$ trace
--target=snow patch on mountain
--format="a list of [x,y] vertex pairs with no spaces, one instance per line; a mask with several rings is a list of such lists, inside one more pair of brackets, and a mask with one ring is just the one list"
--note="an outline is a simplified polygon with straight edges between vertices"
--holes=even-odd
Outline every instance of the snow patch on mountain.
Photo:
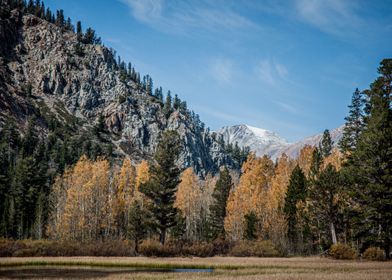
[[[321,140],[323,133],[316,134],[294,143],[290,143],[276,133],[271,131],[243,124],[244,125],[225,126],[216,132],[222,136],[226,143],[237,144],[241,147],[245,147],[248,146],[252,152],[255,152],[257,156],[269,155],[274,160],[284,153],[291,158],[297,158],[301,149],[306,145],[317,146]],[[335,147],[342,137],[344,125],[330,131],[331,137]]]
[[259,156],[266,154],[272,157],[276,157],[278,152],[282,149],[289,146],[288,142],[276,133],[264,129],[242,124],[243,125],[237,125],[224,127],[216,132],[221,135],[222,135],[225,142],[233,144],[237,143],[241,147],[248,147]]

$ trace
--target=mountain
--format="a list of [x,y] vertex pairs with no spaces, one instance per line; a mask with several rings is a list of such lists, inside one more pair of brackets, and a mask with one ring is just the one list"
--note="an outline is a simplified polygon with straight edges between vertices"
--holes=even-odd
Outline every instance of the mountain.
[[255,152],[257,156],[261,156],[265,154],[275,158],[278,153],[283,149],[289,146],[288,142],[277,134],[273,132],[263,129],[254,127],[247,125],[241,124],[243,125],[226,126],[217,131],[217,134],[222,135],[225,142],[233,144],[237,142],[239,147],[249,147],[251,151]]
[[[217,131],[217,134],[222,136],[225,142],[233,144],[237,143],[239,147],[249,147],[251,151],[256,153],[257,156],[267,155],[274,159],[278,158],[282,154],[284,153],[292,158],[298,157],[300,150],[306,145],[317,146],[322,138],[322,133],[311,136],[294,143],[288,143],[284,138],[280,137],[277,133],[243,124],[243,125],[226,126]],[[344,126],[339,127],[330,131],[333,142],[336,147],[342,136]]]
[[[186,108],[186,104],[176,96],[169,105],[164,104],[161,90],[156,94],[152,94],[152,79],[147,75],[141,83],[139,74],[131,67],[127,70],[122,60],[116,60],[114,51],[100,44],[98,39],[83,39],[58,15],[57,20],[45,19],[45,12],[38,11],[38,17],[25,10],[1,4],[0,13],[0,132],[7,122],[12,121],[21,135],[26,135],[29,124],[33,123],[33,130],[40,139],[50,139],[50,145],[59,146],[69,143],[77,143],[66,152],[72,153],[82,147],[98,150],[94,153],[99,155],[106,151],[111,156],[118,158],[128,155],[135,161],[151,158],[161,134],[166,128],[179,131],[184,148],[178,164],[183,168],[192,166],[199,175],[217,172],[220,166],[226,165],[236,170],[240,165],[225,149],[225,145],[219,142],[199,119],[198,115]],[[90,30],[90,37],[96,35]]]
[[[321,139],[322,139],[323,133],[320,133],[315,135],[304,138],[304,139],[289,145],[288,147],[284,148],[280,151],[280,154],[284,153],[289,156],[289,157],[294,158],[298,157],[300,151],[305,145],[316,146],[320,143]],[[330,131],[331,138],[334,144],[334,147],[338,147],[337,146],[343,135],[343,131],[344,127],[343,125],[339,127],[331,130]]]

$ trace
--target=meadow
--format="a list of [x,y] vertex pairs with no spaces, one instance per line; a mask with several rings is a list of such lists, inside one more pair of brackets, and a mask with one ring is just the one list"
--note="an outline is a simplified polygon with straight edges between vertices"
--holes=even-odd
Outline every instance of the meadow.
[[[229,257],[193,258],[157,258],[135,257],[32,257],[28,258],[0,258],[0,277],[18,278],[24,270],[31,272],[32,268],[38,268],[37,272],[46,268],[47,272],[35,275],[36,279],[48,279],[61,276],[65,279],[73,278],[88,279],[197,279],[329,279],[339,280],[366,279],[391,279],[392,271],[392,262],[349,261],[333,260],[328,258],[312,257],[272,258],[247,258]],[[164,272],[165,269],[176,269],[201,269],[212,268],[214,272]]]

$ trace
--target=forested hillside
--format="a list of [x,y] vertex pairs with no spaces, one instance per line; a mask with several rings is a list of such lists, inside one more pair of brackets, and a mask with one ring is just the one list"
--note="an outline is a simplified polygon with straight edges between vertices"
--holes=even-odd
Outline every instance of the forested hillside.
[[120,162],[129,156],[134,164],[152,158],[162,132],[167,129],[179,131],[183,149],[176,163],[181,168],[192,167],[199,176],[216,173],[223,164],[238,170],[247,153],[243,150],[229,151],[224,142],[209,131],[194,112],[187,108],[186,102],[168,91],[165,95],[161,87],[154,88],[152,78],[148,75],[141,77],[130,63],[126,64],[113,50],[103,46],[100,39],[92,28],[82,29],[82,23],[76,22],[76,29],[70,18],[66,19],[62,10],[53,12],[39,1],[1,1],[0,36],[1,41],[0,56],[0,133],[2,156],[2,199],[3,235],[18,238],[34,236],[32,232],[35,220],[39,219],[40,237],[45,230],[48,211],[48,198],[55,176],[62,173],[66,167],[72,165],[83,155],[92,160],[103,157],[112,162]]

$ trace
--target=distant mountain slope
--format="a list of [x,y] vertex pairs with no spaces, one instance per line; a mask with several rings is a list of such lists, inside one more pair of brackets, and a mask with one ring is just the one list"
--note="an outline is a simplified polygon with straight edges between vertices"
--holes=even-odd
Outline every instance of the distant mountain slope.
[[[218,134],[223,136],[223,139],[228,143],[234,144],[237,142],[240,148],[241,147],[249,146],[250,150],[256,153],[256,155],[261,156],[265,154],[274,159],[278,158],[281,154],[286,153],[289,157],[294,158],[298,157],[300,151],[305,145],[309,145],[313,146],[318,145],[322,137],[322,133],[308,137],[295,143],[289,143],[277,134],[267,130],[246,125],[235,125],[233,126],[226,126],[217,131]],[[343,126],[330,131],[333,142],[336,147],[342,136],[343,130]]]
[[267,130],[246,125],[235,125],[233,126],[226,126],[216,132],[221,135],[222,135],[225,142],[234,144],[237,142],[240,147],[249,147],[251,151],[255,152],[259,156],[266,154],[273,157],[283,149],[288,147],[289,143],[284,139],[277,134],[273,132]]
[[[113,51],[104,46],[81,41],[75,33],[61,23],[54,23],[17,9],[11,9],[2,5],[0,15],[0,131],[9,118],[15,122],[20,133],[24,135],[30,119],[35,121],[35,130],[42,139],[53,133],[51,127],[60,125],[71,129],[69,142],[77,135],[85,132],[88,136],[87,141],[91,141],[90,135],[94,128],[98,126],[106,132],[99,134],[95,141],[100,141],[112,145],[114,155],[121,157],[129,154],[133,160],[150,159],[154,151],[161,133],[166,129],[172,129],[178,131],[183,141],[184,151],[180,157],[179,165],[183,167],[193,167],[198,174],[214,173],[218,171],[220,166],[226,165],[236,169],[240,165],[233,158],[209,131],[194,113],[186,108],[185,102],[175,98],[169,107],[164,106],[161,91],[160,96],[152,94],[151,82],[134,78],[134,69],[127,69],[124,62],[117,62]],[[56,135],[55,141],[65,141],[64,135]]]
[[[284,153],[288,155],[289,157],[293,158],[297,158],[301,149],[306,145],[314,146],[318,145],[322,138],[323,133],[319,133],[319,134],[304,138],[304,139],[292,144],[285,148],[280,151],[280,154]],[[342,138],[344,126],[340,126],[340,127],[330,130],[331,138],[333,142],[335,147],[337,146],[341,138]]]

